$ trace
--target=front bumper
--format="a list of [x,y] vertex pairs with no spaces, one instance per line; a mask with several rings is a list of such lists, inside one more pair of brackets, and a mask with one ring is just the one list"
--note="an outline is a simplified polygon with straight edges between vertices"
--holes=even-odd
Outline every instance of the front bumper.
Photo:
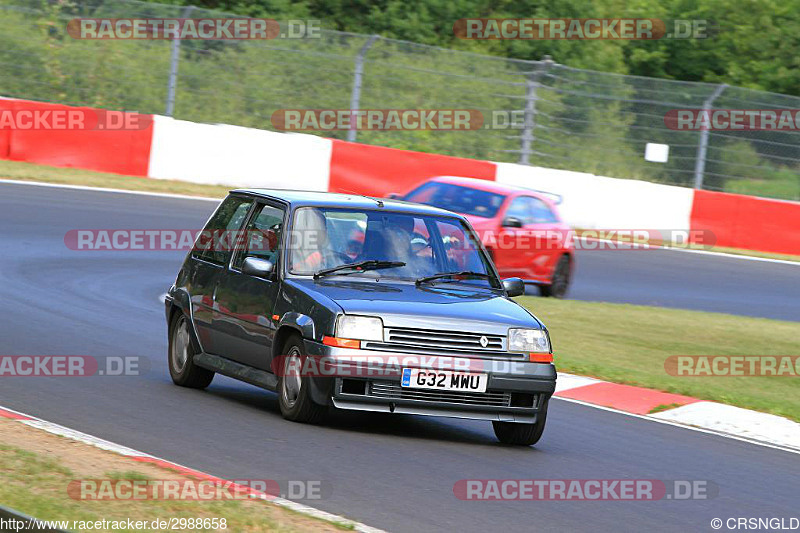
[[[309,356],[322,357],[331,362],[336,369],[331,377],[311,377],[312,396],[317,403],[330,404],[342,409],[373,411],[515,422],[534,423],[539,413],[546,410],[549,399],[555,391],[556,371],[553,364],[481,358],[468,358],[447,356],[429,356],[394,354],[395,359],[384,362],[370,355],[380,353],[367,350],[350,350],[328,346],[311,340],[304,340],[306,352]],[[443,360],[453,360],[453,366],[448,369],[464,369],[467,364],[470,370],[488,374],[487,389],[485,393],[406,388],[400,386],[401,377],[396,364],[404,368],[439,368]],[[354,367],[350,359],[355,354],[370,358],[367,372],[365,366]]]

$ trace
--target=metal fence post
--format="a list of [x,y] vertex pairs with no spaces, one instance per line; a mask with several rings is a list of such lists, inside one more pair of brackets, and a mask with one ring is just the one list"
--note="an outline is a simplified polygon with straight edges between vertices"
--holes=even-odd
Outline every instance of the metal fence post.
[[[708,129],[702,129],[700,135],[700,141],[697,152],[695,165],[694,184],[694,189],[702,189],[708,142]],[[710,110],[714,102],[728,86],[727,84],[720,84],[717,88],[704,102],[703,107],[703,112],[706,113]]]
[[[355,59],[355,65],[353,85],[351,96],[350,107],[351,112],[359,110],[363,72],[363,64],[365,56],[368,51],[374,43],[380,36],[373,33],[368,39],[362,47]],[[357,131],[353,126],[351,119],[351,126],[347,133],[347,141],[354,142],[356,139]]]
[[[170,71],[168,81],[168,87],[165,114],[167,116],[173,117],[177,85],[178,66],[179,60],[180,44],[181,40],[178,35],[173,39],[171,48]],[[182,15],[184,19],[189,17],[195,6],[190,5],[186,7]]]
[[530,165],[530,159],[531,145],[534,139],[534,135],[533,130],[535,126],[536,102],[537,97],[536,93],[539,86],[539,79],[542,73],[546,71],[553,63],[551,56],[546,55],[541,63],[537,66],[535,70],[527,75],[526,88],[526,103],[524,113],[524,119],[523,132],[521,138],[521,142],[519,164]]

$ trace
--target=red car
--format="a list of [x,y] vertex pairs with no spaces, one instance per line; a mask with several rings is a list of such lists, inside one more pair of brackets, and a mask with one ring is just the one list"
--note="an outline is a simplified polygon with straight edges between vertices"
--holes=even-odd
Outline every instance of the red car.
[[570,235],[570,227],[561,220],[556,207],[556,200],[552,195],[523,188],[508,186],[485,180],[456,177],[435,177],[403,196],[392,194],[407,201],[431,205],[462,214],[469,220],[492,257],[501,277],[520,277],[530,283],[538,285],[542,295],[561,298],[566,294],[574,265],[574,251]]

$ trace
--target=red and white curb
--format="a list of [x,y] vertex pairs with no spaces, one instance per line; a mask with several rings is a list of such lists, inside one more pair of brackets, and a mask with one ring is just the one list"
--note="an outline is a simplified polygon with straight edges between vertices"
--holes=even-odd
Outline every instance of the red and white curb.
[[[750,410],[719,403],[701,400],[686,396],[633,386],[608,382],[592,378],[559,372],[555,397],[665,423],[669,423],[737,439],[800,453],[800,424],[779,416]],[[658,406],[674,406],[662,411],[651,413]]]
[[[136,461],[148,463],[171,470],[180,474],[202,480],[221,482],[226,480],[154,456],[53,423],[0,406],[0,418],[11,419],[41,430],[124,456]],[[364,533],[384,533],[384,531],[353,520],[289,500],[249,489],[250,494],[256,499],[261,499],[278,506],[290,509],[298,513],[345,526]]]

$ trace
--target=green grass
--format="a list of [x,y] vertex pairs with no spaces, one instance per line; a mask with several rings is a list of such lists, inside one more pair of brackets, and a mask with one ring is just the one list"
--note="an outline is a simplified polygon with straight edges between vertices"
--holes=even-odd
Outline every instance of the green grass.
[[216,185],[205,185],[173,180],[162,180],[99,172],[84,169],[55,167],[0,159],[0,178],[24,181],[33,181],[60,184],[110,188],[139,191],[224,198],[230,190],[236,187]]
[[660,404],[653,408],[649,411],[649,414],[654,414],[672,409],[680,406],[681,404],[676,403],[673,403],[669,404]]
[[[69,498],[67,491],[68,484],[73,480],[99,477],[71,470],[60,465],[55,459],[39,453],[32,453],[14,445],[4,444],[3,428],[0,424],[0,502],[5,506],[41,520],[74,521],[124,521],[128,519],[152,522],[156,518],[226,518],[228,531],[269,532],[352,530],[352,525],[335,523],[310,517],[260,501],[181,501],[127,500],[82,501]],[[148,479],[150,477],[132,470],[120,472],[106,472],[106,479]],[[105,452],[75,443],[75,453],[90,451],[92,461],[102,462]],[[50,439],[57,438],[29,428],[32,439]]]
[[771,413],[800,421],[800,377],[681,377],[667,375],[664,366],[666,358],[673,355],[800,355],[800,323],[713,313],[620,304],[584,302],[530,297],[521,297],[517,300],[537,315],[550,329],[557,368],[561,371],[595,377],[609,381],[646,387]]
[[751,178],[745,179],[728,180],[725,184],[724,189],[726,192],[775,198],[792,199],[796,200],[800,198],[800,179],[797,175],[793,175],[786,173],[788,175],[770,179],[755,179]]

